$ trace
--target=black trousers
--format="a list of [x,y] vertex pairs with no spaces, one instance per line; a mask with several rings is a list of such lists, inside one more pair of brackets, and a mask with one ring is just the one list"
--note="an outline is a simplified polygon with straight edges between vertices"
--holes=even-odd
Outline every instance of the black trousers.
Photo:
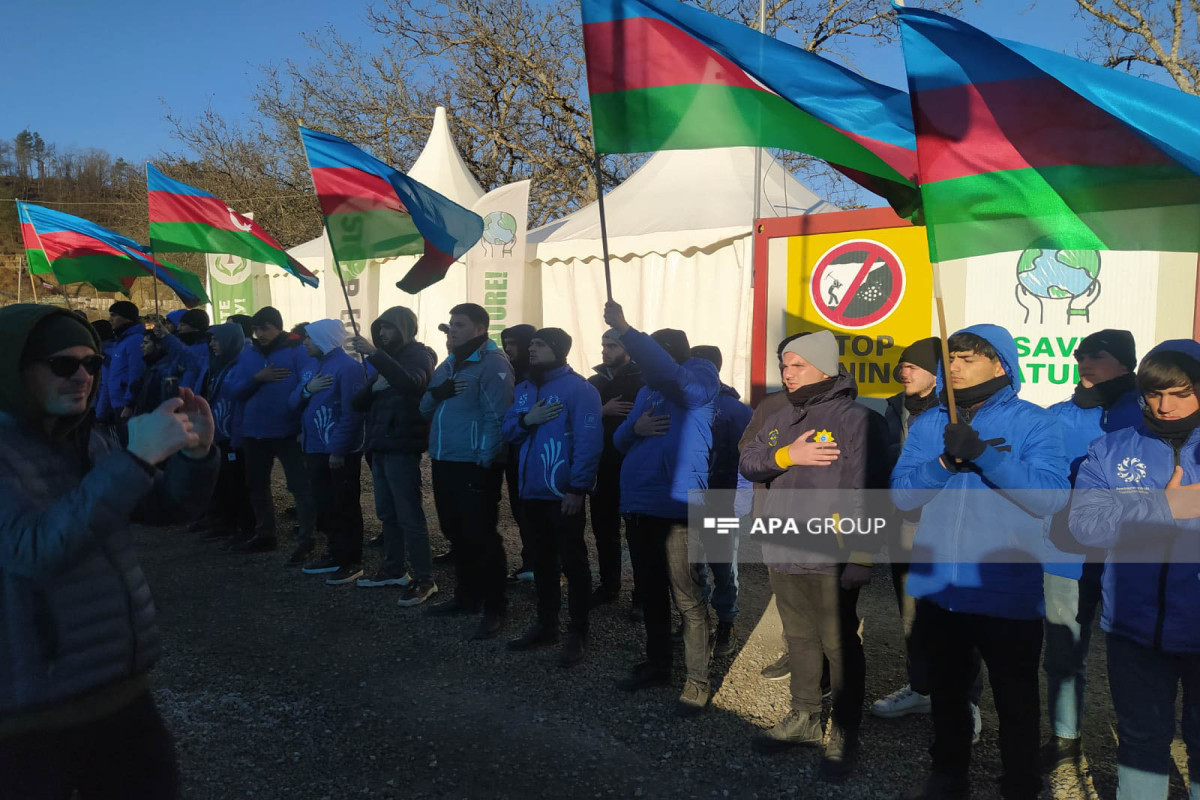
[[504,478],[507,489],[510,510],[518,529],[522,545],[519,566],[524,567],[532,567],[535,556],[534,545],[532,537],[528,530],[522,509],[524,505],[519,493],[519,461],[520,447],[510,446],[508,450],[509,456],[505,466]]
[[1002,796],[1008,800],[1035,798],[1041,787],[1039,754],[1041,702],[1038,675],[1043,632],[1043,619],[1019,620],[948,611],[927,600],[918,600],[914,636],[924,650],[930,673],[934,739],[931,751],[933,771],[953,777],[967,777],[971,756],[972,723],[968,705],[972,681],[972,651],[977,648],[986,664],[999,719],[1000,750],[1003,773],[1000,782]]
[[229,442],[225,442],[220,445],[221,466],[217,482],[210,505],[210,514],[217,525],[241,533],[248,533],[254,528],[255,520],[254,513],[246,483],[245,461],[244,454],[240,448],[232,448]]
[[180,778],[173,741],[148,691],[124,707],[99,720],[65,729],[25,733],[0,739],[0,800],[61,800],[72,797],[72,790],[77,790],[80,800],[171,800],[180,796]]
[[504,471],[503,466],[484,469],[472,463],[433,460],[432,475],[435,505],[443,534],[450,540],[455,555],[456,583],[455,597],[466,605],[482,605],[484,610],[500,613],[506,610],[506,564],[503,542],[497,530],[499,502]]
[[576,514],[564,516],[561,511],[561,501],[523,499],[522,506],[533,547],[533,565],[538,601],[538,619],[541,624],[557,628],[561,601],[560,574],[565,575],[568,583],[569,629],[586,636],[588,632],[588,619],[591,589],[591,573],[584,536],[585,516],[582,509]]
[[601,465],[598,472],[596,488],[590,499],[591,524],[596,548],[600,583],[604,589],[619,590],[622,582],[621,533],[621,517],[619,512],[620,496],[620,462],[609,465]]
[[294,496],[301,539],[312,538],[315,521],[315,510],[304,466],[304,455],[296,436],[273,439],[261,439],[247,438],[243,442],[247,488],[255,518],[255,533],[260,536],[274,538],[276,534],[276,527],[271,485],[271,474],[275,459],[279,459],[284,471],[288,490]]
[[305,463],[312,498],[315,503],[320,528],[327,534],[330,556],[342,566],[356,566],[362,564],[363,530],[363,518],[360,501],[362,453],[346,454],[343,467],[331,468],[329,454],[306,454]]
[[839,574],[818,573],[788,574],[771,569],[769,575],[788,646],[788,656],[791,669],[790,685],[793,709],[807,713],[820,712],[822,705],[822,674],[826,660],[833,699],[832,720],[844,730],[857,730],[861,722],[865,688],[866,669],[857,604],[859,589],[842,589]]

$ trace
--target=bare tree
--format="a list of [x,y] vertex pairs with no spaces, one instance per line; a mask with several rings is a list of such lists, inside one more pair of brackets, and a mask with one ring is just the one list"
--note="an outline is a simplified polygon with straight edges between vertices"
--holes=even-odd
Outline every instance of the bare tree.
[[1200,94],[1200,0],[1076,0],[1081,14],[1089,21],[1091,52],[1086,54],[1108,67],[1121,68],[1143,75],[1149,75],[1161,69],[1184,92],[1194,95]]

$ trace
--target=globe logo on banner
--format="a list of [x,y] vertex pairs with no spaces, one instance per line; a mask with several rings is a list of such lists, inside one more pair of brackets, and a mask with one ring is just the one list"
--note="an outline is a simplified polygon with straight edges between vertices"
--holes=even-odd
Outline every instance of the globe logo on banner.
[[510,213],[503,211],[494,211],[483,217],[484,227],[481,239],[488,256],[495,257],[497,254],[493,248],[499,248],[499,255],[510,255],[516,240],[517,226],[516,218]]
[[1017,302],[1025,311],[1024,323],[1029,323],[1031,315],[1036,312],[1036,323],[1045,323],[1045,301],[1066,301],[1065,314],[1068,325],[1075,318],[1090,323],[1090,307],[1099,298],[1101,287],[1099,276],[1101,264],[1099,252],[1089,250],[1052,250],[1035,248],[1025,250],[1019,258],[1016,271],[1017,282],[1016,291]]
[[230,255],[222,255],[216,258],[210,269],[210,276],[218,283],[228,286],[238,286],[250,277],[251,264],[248,259]]
[[895,252],[880,242],[862,239],[843,242],[826,251],[818,260],[810,278],[809,293],[813,307],[821,318],[832,327],[851,330],[870,327],[884,321],[895,311],[903,297],[906,282],[903,264]]

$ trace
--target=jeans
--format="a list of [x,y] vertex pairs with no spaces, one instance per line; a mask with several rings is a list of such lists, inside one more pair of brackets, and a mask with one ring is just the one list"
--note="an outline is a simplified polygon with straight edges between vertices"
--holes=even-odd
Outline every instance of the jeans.
[[382,525],[384,545],[384,559],[386,568],[398,574],[404,572],[407,558],[414,581],[426,581],[432,579],[432,557],[427,523],[422,503],[421,468],[422,453],[377,452],[372,455],[372,472],[375,490],[375,511]]
[[865,692],[866,667],[861,635],[861,620],[857,611],[859,589],[845,590],[840,585],[840,575],[819,573],[787,574],[770,569],[769,577],[788,644],[788,656],[791,669],[790,685],[793,710],[809,713],[821,712],[823,662],[827,659],[833,699],[832,719],[842,730],[855,731],[860,726]]
[[341,566],[357,566],[362,564],[363,530],[363,519],[360,500],[362,453],[346,454],[343,467],[331,468],[329,454],[306,454],[305,463],[309,477],[310,489],[322,526],[328,537],[330,556]]
[[293,495],[296,507],[301,540],[312,540],[315,521],[315,507],[309,488],[304,463],[304,456],[297,438],[287,437],[275,439],[256,439],[248,438],[243,441],[243,451],[245,459],[246,482],[255,519],[255,534],[267,538],[276,538],[276,528],[271,486],[271,473],[275,458],[279,459],[285,473],[288,491]]
[[674,520],[636,514],[627,516],[626,528],[630,546],[636,585],[642,601],[646,634],[648,660],[660,668],[669,668],[672,662],[671,615],[672,596],[682,618],[687,679],[706,685],[709,681],[709,635],[706,603],[695,570],[688,560],[688,533],[686,520]]
[[986,664],[999,718],[1000,751],[1003,774],[1000,780],[1001,795],[1007,800],[1033,800],[1042,786],[1040,771],[1040,707],[1038,671],[1043,632],[1041,619],[1019,620],[948,611],[924,599],[918,600],[913,635],[926,654],[930,675],[934,740],[931,749],[932,771],[955,778],[966,778],[971,760],[972,721],[968,705],[972,681],[972,653],[977,648]]
[[229,441],[219,444],[221,464],[217,483],[210,504],[210,513],[216,524],[240,534],[248,533],[254,529],[255,517],[246,483],[245,457],[242,450],[231,448]]
[[1106,640],[1110,690],[1117,719],[1118,747],[1118,800],[1154,800],[1167,797],[1169,774],[1172,762],[1170,750],[1176,727],[1175,707],[1179,685],[1183,688],[1182,736],[1187,754],[1192,798],[1200,797],[1200,654],[1180,654],[1166,653],[1146,647],[1120,635],[1109,634]]
[[616,592],[620,589],[622,581],[621,518],[619,511],[620,495],[620,462],[613,465],[601,465],[598,471],[595,491],[590,498],[591,525],[595,541],[600,583],[602,588]]
[[570,614],[570,630],[586,636],[588,632],[588,618],[591,595],[591,574],[584,534],[586,519],[582,509],[576,514],[565,516],[561,513],[561,501],[523,499],[522,508],[533,549],[533,568],[538,601],[537,608],[539,623],[557,630],[561,601],[560,574],[566,576],[568,584],[568,603]]
[[456,579],[455,597],[460,603],[470,606],[482,605],[485,611],[502,614],[506,609],[506,564],[503,542],[497,530],[499,506],[504,467],[481,468],[473,463],[433,460],[432,467],[434,498],[441,529],[451,543],[455,557]]
[[126,706],[100,719],[70,728],[27,732],[0,739],[0,800],[63,800],[77,790],[80,800],[126,800],[133,798],[170,799],[180,797],[180,779],[174,744],[150,694],[148,690]]
[[1084,710],[1084,694],[1086,683],[1086,662],[1094,621],[1102,596],[1099,571],[1085,567],[1085,575],[1080,581],[1048,573],[1044,574],[1045,620],[1045,641],[1044,668],[1047,678],[1047,706],[1053,736],[1068,739],[1079,738]]

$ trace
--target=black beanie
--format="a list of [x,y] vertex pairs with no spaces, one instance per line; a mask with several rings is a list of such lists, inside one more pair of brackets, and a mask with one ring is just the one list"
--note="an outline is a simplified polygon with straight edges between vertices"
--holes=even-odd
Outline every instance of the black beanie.
[[265,306],[254,314],[251,320],[251,326],[271,325],[283,331],[283,322],[281,314],[278,310],[270,306]]
[[661,329],[651,334],[652,340],[668,353],[676,363],[682,364],[691,357],[691,348],[686,334],[683,330],[671,329]]
[[180,320],[180,324],[187,324],[197,331],[202,332],[206,331],[210,324],[209,318],[207,314],[203,309],[197,308],[189,310],[183,314]]
[[[512,340],[517,342],[520,347],[527,348],[531,340],[537,337],[538,330],[529,324],[519,324],[501,330],[501,341]],[[560,330],[558,329],[546,329],[549,330]]]
[[715,365],[718,371],[721,369],[723,362],[722,354],[718,346],[701,345],[691,348],[691,356],[709,361]]
[[239,325],[242,329],[246,339],[252,338],[252,329],[251,331],[252,319],[250,316],[243,314],[237,314],[227,317],[225,321]]
[[1091,334],[1084,338],[1076,350],[1076,355],[1097,355],[1102,351],[1106,352],[1131,371],[1135,370],[1137,366],[1135,341],[1131,331],[1116,329],[1105,329]]
[[545,343],[552,351],[559,362],[565,362],[572,345],[572,337],[562,329],[550,327],[537,330],[530,339],[538,339]]
[[97,336],[89,324],[80,315],[70,312],[52,314],[45,317],[36,324],[27,338],[19,363],[24,366],[45,358],[59,351],[76,346],[85,346],[95,351]]
[[119,301],[112,304],[109,308],[109,313],[120,316],[133,322],[137,322],[140,316],[138,307],[134,303],[127,301]]
[[941,360],[941,340],[937,337],[929,337],[914,342],[904,349],[900,355],[897,364],[897,369],[901,363],[910,363],[936,376],[938,366]]

